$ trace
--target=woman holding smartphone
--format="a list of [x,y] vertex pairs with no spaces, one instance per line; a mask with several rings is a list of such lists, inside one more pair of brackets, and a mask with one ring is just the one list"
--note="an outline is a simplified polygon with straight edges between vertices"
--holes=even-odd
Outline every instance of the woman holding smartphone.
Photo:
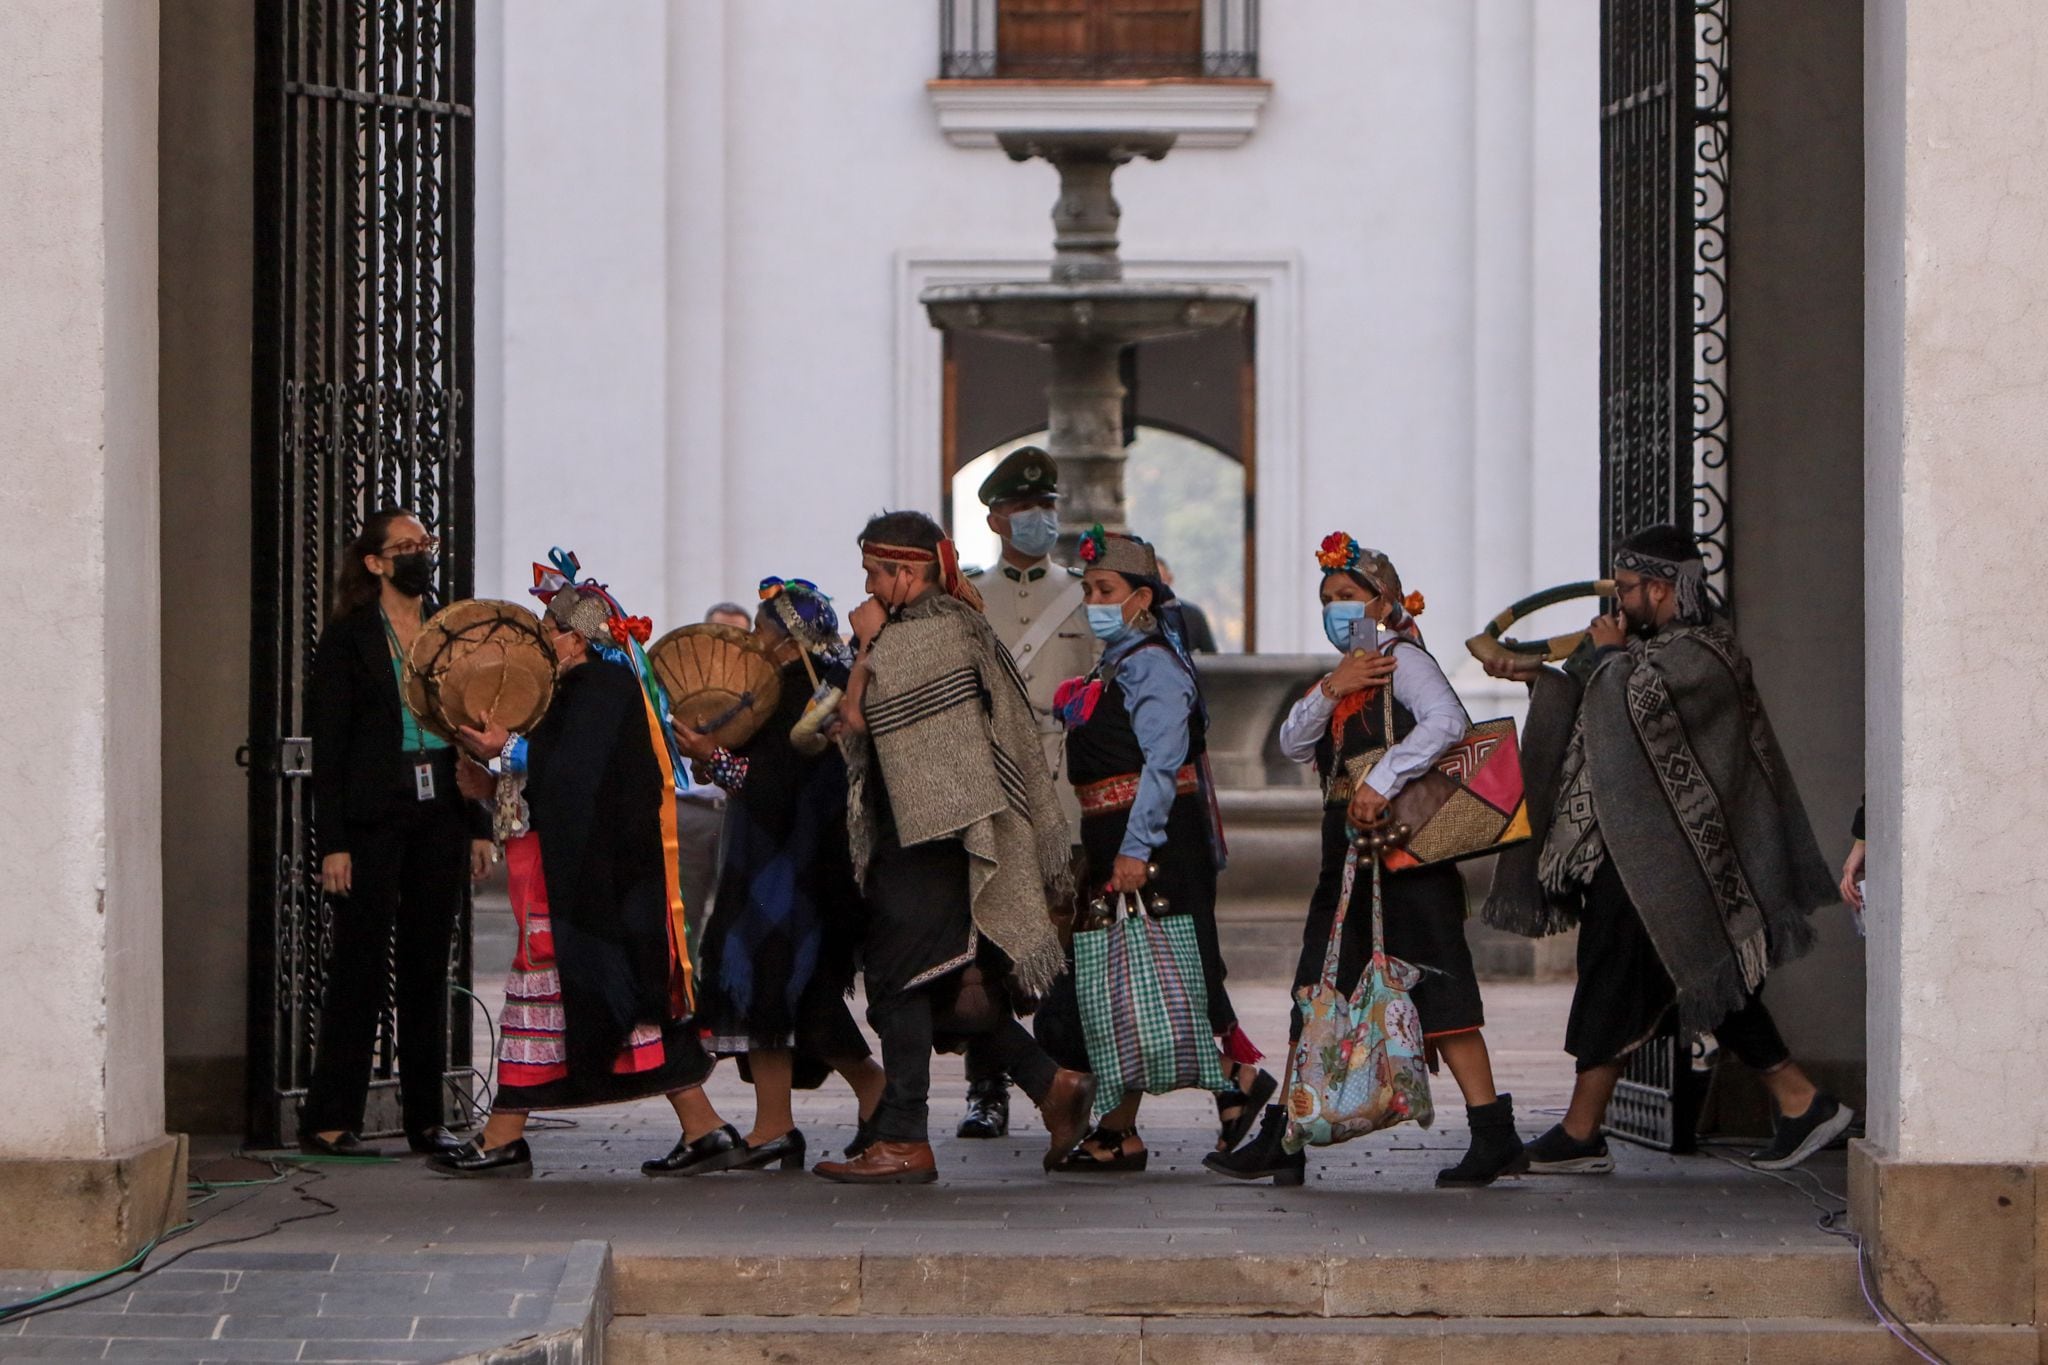
[[[1315,765],[1325,794],[1320,875],[1306,918],[1294,989],[1314,984],[1321,975],[1352,831],[1386,822],[1391,802],[1408,782],[1426,772],[1470,729],[1467,713],[1422,639],[1413,617],[1423,609],[1419,595],[1404,598],[1398,575],[1386,557],[1340,532],[1327,537],[1318,552],[1325,634],[1345,657],[1291,709],[1280,731],[1280,748],[1291,760]],[[1463,880],[1456,866],[1441,863],[1389,875],[1383,884],[1386,953],[1423,969],[1422,979],[1412,992],[1433,1066],[1438,1057],[1448,1066],[1466,1102],[1472,1142],[1461,1162],[1437,1175],[1439,1187],[1483,1186],[1527,1168],[1508,1096],[1496,1094],[1483,1028],[1483,1005],[1464,926],[1467,910]],[[1286,1118],[1279,1105],[1268,1108],[1261,1131],[1241,1149],[1205,1159],[1208,1168],[1231,1177],[1297,1185],[1304,1177],[1306,1152],[1282,1152]],[[1353,990],[1370,954],[1371,915],[1355,905],[1344,923],[1337,986]],[[1387,733],[1382,689],[1392,690],[1392,733]],[[1367,772],[1355,771],[1374,750],[1385,750]],[[1298,1038],[1302,1020],[1297,1010],[1290,1018],[1291,1039]]]
[[386,951],[396,927],[396,1003],[403,1125],[412,1151],[432,1155],[462,1146],[444,1125],[444,1070],[449,1016],[448,966],[465,873],[480,879],[492,858],[488,813],[458,794],[455,750],[419,725],[402,698],[403,657],[427,617],[438,542],[410,509],[388,506],[371,515],[342,558],[331,619],[315,655],[309,704],[322,887],[332,903],[332,946],[321,1000],[314,1070],[299,1121],[301,1150],[318,1155],[366,1155],[361,1139],[377,1023],[390,993]]

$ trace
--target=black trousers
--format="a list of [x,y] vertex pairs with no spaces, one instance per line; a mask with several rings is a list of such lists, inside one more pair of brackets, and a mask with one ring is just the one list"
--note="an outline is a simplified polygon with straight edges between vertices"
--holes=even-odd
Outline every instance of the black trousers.
[[[1670,1028],[1677,992],[1610,858],[1598,869],[1582,904],[1577,952],[1578,978],[1567,1027],[1566,1051],[1575,1058],[1578,1073],[1619,1062],[1637,1047]],[[1755,1071],[1769,1071],[1791,1059],[1789,1052],[1760,996],[1753,994],[1712,1028],[1717,1041]]]
[[[445,1122],[444,1068],[448,1037],[448,969],[453,935],[468,869],[468,832],[460,801],[444,798],[403,808],[392,820],[349,825],[353,891],[334,902],[332,951],[320,1007],[314,1069],[300,1121],[304,1132],[359,1131],[363,1126],[378,1019],[390,997],[391,965],[395,965],[397,1037],[403,1125],[412,1134]],[[396,929],[395,964],[386,957]]]
[[[961,981],[959,973],[870,1002],[867,1017],[880,1039],[886,1087],[872,1122],[877,1141],[924,1142],[929,1138],[929,1101],[931,1059],[936,1039],[935,1015],[946,1012]],[[1006,1009],[987,1031],[973,1036],[967,1053],[971,1058],[978,1050],[999,1073],[1008,1073],[1036,1104],[1045,1100],[1058,1068],[1026,1030]]]

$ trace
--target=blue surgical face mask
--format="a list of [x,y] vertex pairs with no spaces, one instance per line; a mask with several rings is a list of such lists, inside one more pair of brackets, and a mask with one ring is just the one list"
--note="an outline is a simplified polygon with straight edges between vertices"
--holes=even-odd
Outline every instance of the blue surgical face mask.
[[1323,608],[1323,622],[1326,636],[1335,648],[1346,651],[1350,646],[1353,626],[1366,616],[1366,603],[1353,600],[1340,600],[1325,604]]
[[1122,603],[1110,604],[1090,604],[1085,608],[1091,632],[1099,639],[1107,643],[1116,640],[1128,627],[1123,615]]
[[1009,514],[1010,542],[1018,553],[1035,558],[1049,554],[1057,543],[1059,532],[1059,518],[1056,510],[1049,508],[1027,508]]

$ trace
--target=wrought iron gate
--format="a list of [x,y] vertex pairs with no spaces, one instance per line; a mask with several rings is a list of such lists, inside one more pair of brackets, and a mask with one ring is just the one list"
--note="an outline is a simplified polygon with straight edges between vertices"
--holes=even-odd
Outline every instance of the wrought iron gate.
[[[1606,566],[1619,539],[1661,522],[1689,528],[1702,540],[1711,584],[1726,601],[1730,569],[1727,284],[1729,101],[1728,0],[1602,0],[1602,405],[1601,564]],[[1690,1141],[1691,1040],[1662,1039],[1634,1055],[1610,1111],[1609,1129],[1655,1146],[1683,1146]]]
[[[318,886],[319,851],[310,790],[305,687],[339,553],[375,507],[398,502],[415,508],[442,539],[441,600],[470,595],[472,555],[471,393],[473,94],[473,0],[277,0],[257,6],[256,286],[253,402],[254,508],[251,712],[249,1137],[264,1144],[289,1138],[310,1069],[331,920]],[[381,1028],[369,1130],[395,1129],[393,1026],[388,1011]],[[469,1077],[468,1009],[455,1018],[446,1068],[452,1082]],[[451,945],[450,969],[457,984],[468,984],[468,913]]]

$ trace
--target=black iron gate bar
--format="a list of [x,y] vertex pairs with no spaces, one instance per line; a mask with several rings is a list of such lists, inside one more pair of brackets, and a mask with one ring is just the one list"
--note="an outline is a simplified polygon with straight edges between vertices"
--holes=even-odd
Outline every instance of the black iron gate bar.
[[[1601,571],[1618,540],[1665,521],[1691,529],[1703,542],[1711,584],[1728,600],[1731,560],[1728,352],[1729,66],[1727,0],[1602,0],[1602,396]],[[1609,1115],[1608,1130],[1658,1147],[1686,1147],[1700,1081],[1691,1064],[1691,1040],[1664,1037],[1631,1054]]]
[[[251,693],[249,1135],[260,1142],[288,1137],[309,1072],[332,917],[318,890],[318,846],[309,787],[304,692],[338,554],[376,504],[405,501],[434,525],[444,544],[439,591],[444,600],[470,594],[473,504],[467,396],[471,385],[473,0],[287,0],[258,7],[256,230],[257,276],[253,433],[255,507]],[[451,1031],[450,1078],[469,1074],[468,1009]],[[392,1020],[385,1017],[379,1051],[380,1090],[388,1091],[394,1064]],[[451,979],[468,984],[467,914],[451,950]]]

